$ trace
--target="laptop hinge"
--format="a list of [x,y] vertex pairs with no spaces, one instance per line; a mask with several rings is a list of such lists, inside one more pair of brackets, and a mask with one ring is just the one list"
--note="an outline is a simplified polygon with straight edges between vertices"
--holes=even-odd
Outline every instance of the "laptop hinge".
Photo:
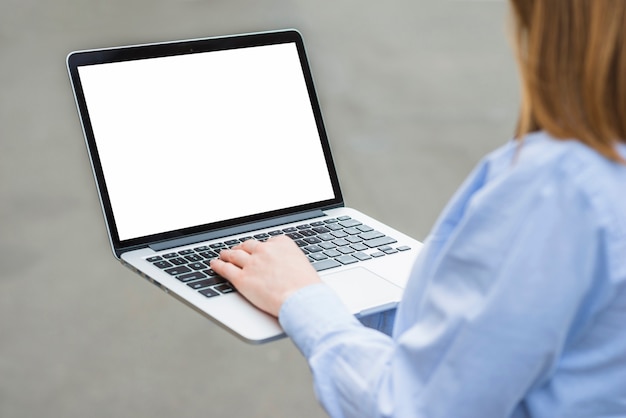
[[155,251],[160,251],[204,241],[206,241],[244,233],[294,222],[325,216],[323,210],[315,210],[271,219],[233,227],[226,228],[218,230],[182,238],[178,238],[161,242],[150,244],[148,247]]

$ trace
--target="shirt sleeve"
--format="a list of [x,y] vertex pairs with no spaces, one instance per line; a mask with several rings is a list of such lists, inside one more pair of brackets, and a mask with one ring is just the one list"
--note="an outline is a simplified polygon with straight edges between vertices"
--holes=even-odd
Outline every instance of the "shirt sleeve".
[[365,328],[344,309],[336,296],[324,285],[311,286],[295,294],[282,307],[280,320],[287,333],[307,358],[314,376],[316,394],[332,417],[504,417],[520,413],[526,394],[549,379],[567,342],[584,329],[589,309],[586,298],[597,274],[597,259],[602,257],[598,231],[589,202],[573,187],[557,175],[516,184],[514,179],[496,183],[470,196],[455,224],[441,237],[435,233],[425,246],[414,270],[396,319],[396,334],[393,339],[379,332]]
[[[280,322],[285,331],[308,360],[314,379],[316,395],[331,417],[343,416],[362,417],[362,400],[368,400],[371,395],[377,392],[377,379],[372,379],[368,374],[381,375],[394,350],[394,342],[388,335],[363,325],[348,311],[331,288],[323,284],[309,286],[295,293],[282,306],[279,317]],[[355,396],[355,385],[360,387],[359,395]]]

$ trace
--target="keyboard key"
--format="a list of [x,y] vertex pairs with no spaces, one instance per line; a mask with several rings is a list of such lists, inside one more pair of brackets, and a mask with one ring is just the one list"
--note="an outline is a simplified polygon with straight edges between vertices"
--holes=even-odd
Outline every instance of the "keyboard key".
[[183,250],[178,252],[179,255],[184,255],[182,256],[192,254],[194,253],[194,250],[190,249],[186,249],[188,250]]
[[187,283],[188,286],[195,290],[198,290],[210,286],[203,280],[199,281],[198,281]]
[[328,257],[323,253],[315,252],[317,253],[311,253],[309,257],[315,261],[319,261],[327,259]]
[[355,250],[348,246],[343,246],[345,247],[341,247],[337,248],[337,251],[341,252],[343,254],[350,254],[355,252]]
[[331,249],[323,252],[327,256],[332,258],[341,256],[343,254],[341,253],[335,249]]
[[162,260],[162,257],[158,256],[154,256],[154,257],[147,258],[146,260],[149,262],[154,262]]
[[353,219],[349,219],[347,220],[339,222],[341,223],[339,224],[345,228],[355,227],[356,226],[361,225],[361,222],[358,221]]
[[317,271],[321,271],[332,268],[337,267],[343,265],[337,261],[333,259],[326,259],[328,260],[317,261],[319,262],[312,263],[312,265]]
[[337,239],[333,241],[333,245],[334,243],[337,247],[346,246],[350,244],[350,242],[344,239]]
[[173,265],[167,261],[163,260],[161,261],[157,261],[152,264],[161,269],[163,269],[174,266]]
[[216,272],[215,274],[215,271],[211,269],[207,269],[209,270],[204,270],[203,273],[211,277],[216,276],[218,276]]
[[357,252],[357,253],[352,254],[352,256],[360,260],[360,261],[364,261],[372,258],[371,256],[365,253],[361,252]]
[[350,264],[352,264],[358,262],[358,259],[350,255],[343,255],[345,256],[338,257],[334,260],[336,260],[345,265]]
[[198,262],[194,262],[196,263],[191,263],[187,265],[187,266],[193,270],[201,270],[206,268],[207,266],[202,263]]
[[357,251],[361,252],[369,249],[369,247],[368,247],[362,243],[354,243],[356,244],[351,244],[350,247]]
[[186,273],[192,272],[191,271],[188,267],[184,266],[178,266],[173,268],[165,269],[164,271],[171,275],[176,276]]
[[385,235],[378,231],[368,231],[370,232],[366,232],[359,235],[363,240],[369,240],[382,237]]
[[187,264],[187,261],[182,258],[178,257],[176,258],[172,258],[168,260],[168,261],[174,265],[178,266]]
[[349,235],[344,231],[342,230],[337,230],[332,232],[331,231],[331,236],[332,235],[337,238],[343,238]]
[[198,262],[202,260],[203,259],[200,255],[196,254],[191,254],[193,255],[188,255],[184,257],[188,262]]
[[220,294],[214,290],[210,288],[208,288],[206,289],[201,290],[198,292],[207,297],[212,297],[219,296]]
[[322,252],[323,250],[322,248],[316,245],[310,245],[305,247],[304,247],[309,253]]
[[219,257],[218,256],[218,254],[212,251],[203,251],[205,252],[201,252],[200,255],[207,259],[211,259]]
[[365,244],[371,248],[379,247],[397,242],[396,240],[392,238],[387,236],[383,236],[383,237],[373,239],[365,241],[364,242]]
[[187,284],[191,287],[195,289],[199,289],[224,283],[228,283],[227,282],[224,278],[217,276],[219,277],[214,277],[199,281],[200,282],[189,283]]
[[336,246],[334,243],[330,242],[324,242],[317,244],[324,249],[327,250],[335,248]]
[[235,291],[235,289],[229,284],[222,284],[222,285],[214,287],[215,290],[217,290],[223,294],[231,293]]
[[185,283],[191,281],[202,279],[207,277],[206,275],[198,271],[196,271],[191,273],[180,275],[181,276],[176,276],[177,279]]
[[349,236],[345,238],[348,241],[353,244],[359,243],[362,241],[364,241],[358,236]]
[[406,245],[402,245],[404,246],[397,247],[397,250],[402,251],[407,251],[411,249],[411,247]]

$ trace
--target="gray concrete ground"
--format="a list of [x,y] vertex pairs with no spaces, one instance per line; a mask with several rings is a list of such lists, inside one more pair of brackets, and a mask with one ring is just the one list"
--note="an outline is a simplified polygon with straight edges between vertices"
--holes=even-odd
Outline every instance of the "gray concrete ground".
[[516,68],[506,40],[506,4],[502,1],[453,0],[341,1],[269,0],[2,0],[0,7],[0,317],[0,417],[324,417],[314,397],[308,367],[292,344],[285,340],[258,347],[246,345],[114,262],[109,247],[65,67],[65,56],[71,50],[292,27],[299,28],[304,35],[347,203],[423,239],[448,198],[482,154],[509,139],[514,125],[518,100]]

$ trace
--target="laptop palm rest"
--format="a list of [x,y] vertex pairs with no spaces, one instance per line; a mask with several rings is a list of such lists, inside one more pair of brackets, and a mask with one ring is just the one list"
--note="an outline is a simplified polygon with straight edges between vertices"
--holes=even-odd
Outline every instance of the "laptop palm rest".
[[322,276],[322,280],[336,292],[344,303],[353,314],[365,315],[391,308],[400,300],[403,290],[399,287],[363,267],[358,267]]

